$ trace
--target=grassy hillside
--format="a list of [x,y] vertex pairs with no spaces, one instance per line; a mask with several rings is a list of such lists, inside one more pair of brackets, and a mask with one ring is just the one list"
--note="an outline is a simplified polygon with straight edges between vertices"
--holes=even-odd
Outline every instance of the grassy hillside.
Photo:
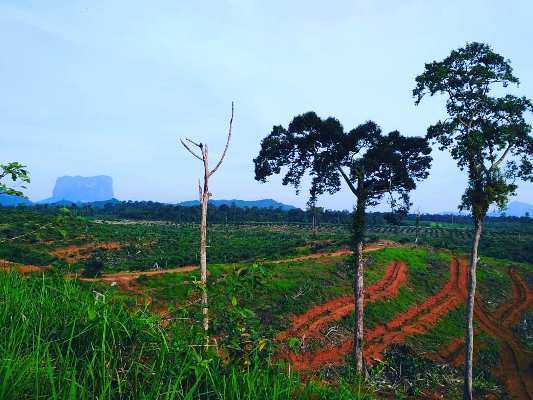
[[[96,223],[67,215],[46,216],[14,210],[0,216],[2,270],[9,270],[18,263],[53,266],[32,276],[0,271],[0,399],[26,398],[193,399],[251,398],[278,399],[309,398],[425,398],[438,394],[447,399],[460,398],[464,301],[466,290],[465,259],[461,253],[410,244],[366,252],[365,284],[367,288],[365,322],[368,380],[360,383],[349,366],[353,324],[352,259],[346,251],[335,251],[344,248],[348,237],[343,228],[323,227],[315,235],[308,229],[280,226],[212,226],[208,286],[210,299],[211,331],[209,352],[202,349],[199,273],[193,269],[128,275],[112,271],[151,270],[155,263],[164,268],[195,263],[196,227],[161,224]],[[532,305],[533,265],[483,256],[479,266],[476,317],[475,389],[478,396],[505,398],[506,393],[519,394],[532,374],[526,367],[533,359]],[[69,272],[82,269],[95,256],[103,260],[105,275],[93,281],[81,281]]]

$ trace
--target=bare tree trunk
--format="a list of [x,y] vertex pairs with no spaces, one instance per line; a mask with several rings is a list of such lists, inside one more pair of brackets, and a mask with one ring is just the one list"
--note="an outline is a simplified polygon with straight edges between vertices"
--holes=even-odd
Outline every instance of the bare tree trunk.
[[475,301],[476,281],[476,269],[478,261],[478,247],[482,230],[482,219],[475,218],[474,225],[474,236],[472,244],[470,261],[468,287],[467,308],[465,334],[465,353],[464,376],[464,400],[472,400],[472,378],[473,358],[474,336],[473,322]]
[[316,210],[313,206],[312,215],[312,231],[313,235],[316,235],[317,233],[316,216]]
[[[207,174],[204,178],[204,183],[203,190],[200,188],[201,194],[200,198],[201,204],[200,238],[200,268],[202,292],[202,302],[203,324],[204,330],[207,334],[209,327],[208,302],[207,285],[207,262],[206,249],[207,227],[207,209],[209,197],[208,184],[208,177]],[[207,166],[207,153],[205,156]]]
[[354,338],[354,362],[357,373],[363,373],[363,340],[364,292],[364,273],[363,250],[363,245],[365,225],[365,200],[361,194],[358,198],[353,220],[353,237],[355,265],[354,282],[354,295],[355,315]]
[[363,370],[363,326],[364,304],[364,281],[363,274],[364,270],[363,259],[363,243],[359,241],[356,245],[355,263],[356,263],[354,283],[355,318],[354,347],[354,354],[356,371],[360,374]]
[[[187,138],[186,141],[180,140],[185,149],[191,153],[194,157],[203,163],[204,171],[204,179],[203,188],[199,181],[199,197],[201,213],[200,226],[200,242],[199,246],[202,300],[203,327],[206,334],[206,349],[209,343],[209,338],[208,334],[209,326],[209,318],[207,286],[207,257],[206,253],[207,227],[207,212],[208,202],[211,195],[209,191],[209,178],[216,172],[223,162],[228,149],[231,138],[234,109],[232,101],[231,115],[225,148],[216,166],[211,170],[209,170],[208,153],[208,148],[207,144],[197,143]],[[197,154],[187,143],[187,142],[199,149],[200,154]]]

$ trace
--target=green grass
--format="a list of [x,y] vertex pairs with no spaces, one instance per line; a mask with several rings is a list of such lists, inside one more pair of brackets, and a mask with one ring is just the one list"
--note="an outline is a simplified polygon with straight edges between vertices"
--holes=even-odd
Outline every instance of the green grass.
[[[373,274],[377,266],[382,269],[395,260],[404,262],[408,265],[407,283],[399,288],[398,295],[390,299],[384,299],[368,303],[365,307],[365,327],[371,328],[391,320],[398,314],[405,311],[415,304],[421,303],[428,297],[439,291],[449,276],[449,264],[452,256],[445,252],[439,252],[426,248],[389,248],[368,254],[368,265],[365,270],[369,277],[367,286],[379,279]],[[353,314],[343,320],[343,324],[348,328],[353,326]]]
[[[343,294],[351,293],[351,279],[348,273],[350,266],[350,257],[329,257],[320,260],[311,259],[304,262],[296,262],[251,264],[247,263],[235,264],[213,264],[208,267],[210,274],[208,281],[208,288],[213,318],[213,328],[216,334],[223,334],[232,328],[226,323],[228,310],[232,308],[231,302],[234,297],[239,306],[252,311],[256,317],[254,327],[269,339],[288,325],[290,315],[304,312],[313,305]],[[195,283],[199,278],[198,271],[187,274],[169,274],[147,278],[143,283],[154,298],[169,301],[177,308],[183,308],[189,298],[199,297],[199,291]],[[192,313],[198,318],[199,307],[194,304],[185,307],[185,311]]]
[[462,304],[447,314],[439,320],[437,324],[424,334],[409,337],[407,342],[420,353],[436,352],[440,347],[448,345],[455,339],[464,337],[464,318],[466,311],[466,307]]
[[361,388],[348,382],[340,382],[338,387],[328,387],[313,381],[303,382],[293,373],[289,374],[283,369],[269,363],[269,357],[261,357],[255,350],[251,351],[248,363],[224,362],[213,352],[205,353],[198,347],[190,347],[203,342],[195,324],[177,324],[169,330],[160,328],[158,318],[143,310],[129,311],[113,297],[112,291],[99,295],[83,289],[75,283],[56,278],[23,278],[15,274],[0,273],[0,399],[252,399],[291,399],[295,398],[330,399],[371,398],[366,395],[356,395]]

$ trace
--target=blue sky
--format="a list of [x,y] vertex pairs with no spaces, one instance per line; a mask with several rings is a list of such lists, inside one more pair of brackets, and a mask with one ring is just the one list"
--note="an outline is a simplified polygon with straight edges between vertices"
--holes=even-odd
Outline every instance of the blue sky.
[[[426,127],[444,115],[443,99],[432,99],[415,108],[411,95],[415,76],[423,71],[424,63],[444,57],[468,41],[484,41],[510,60],[522,84],[515,92],[533,98],[533,54],[531,50],[533,1],[493,1],[248,1],[240,0],[192,2],[166,1],[58,1],[0,0],[0,161],[18,160],[28,165],[33,179],[27,194],[33,199],[49,198],[57,176],[108,174],[114,178],[116,198],[173,202],[197,197],[196,181],[201,172],[199,163],[176,144],[181,135],[208,142],[212,159],[223,146],[231,100],[236,102],[234,137],[227,160],[210,182],[214,198],[271,198],[301,206],[306,204],[305,190],[299,197],[276,178],[264,185],[253,181],[253,158],[258,154],[260,139],[269,133],[273,124],[287,124],[294,115],[311,110],[323,116],[337,116],[347,129],[372,118],[386,131],[397,129],[405,135],[425,135]],[[436,153],[430,178],[413,193],[414,208],[429,212],[456,209],[466,181],[446,154]],[[324,196],[320,203],[329,208],[351,208],[355,201],[347,189],[333,196]],[[516,200],[533,203],[533,184],[521,184]]]

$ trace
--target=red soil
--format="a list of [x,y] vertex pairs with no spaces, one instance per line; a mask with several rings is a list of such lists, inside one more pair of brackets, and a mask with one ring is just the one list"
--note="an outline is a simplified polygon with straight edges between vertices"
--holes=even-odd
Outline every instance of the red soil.
[[[320,252],[302,256],[294,257],[286,259],[272,261],[268,261],[269,263],[276,264],[290,262],[296,262],[303,261],[311,259],[316,259],[324,257],[335,257],[352,254],[352,251],[348,249],[342,249],[332,252]],[[399,244],[395,242],[383,240],[378,241],[378,242],[365,245],[363,251],[367,252],[379,250],[390,247],[399,247]]]
[[[474,310],[475,320],[480,329],[496,339],[499,345],[500,360],[495,369],[496,374],[505,385],[512,398],[528,400],[533,399],[533,352],[527,349],[515,338],[511,328],[516,324],[524,311],[532,308],[533,300],[533,292],[519,275],[514,271],[510,269],[509,274],[513,283],[511,300],[502,305],[493,313],[486,311],[480,301],[476,301]],[[459,338],[438,350],[437,354],[432,357],[441,361],[446,361],[455,366],[460,366],[465,360],[464,338]]]
[[171,319],[169,315],[168,305],[159,301],[154,301],[152,297],[146,294],[145,290],[141,286],[137,280],[141,276],[157,276],[172,273],[185,273],[197,270],[198,266],[185,266],[171,269],[131,272],[109,273],[96,278],[79,278],[80,281],[87,282],[107,282],[114,283],[122,290],[130,293],[141,299],[146,305],[150,305],[152,310],[162,318],[161,325],[164,327],[168,325]]
[[509,273],[513,283],[511,301],[501,306],[492,314],[486,311],[480,301],[476,301],[474,310],[476,322],[480,328],[498,341],[500,360],[499,364],[495,369],[495,373],[505,385],[509,393],[513,399],[523,399],[528,400],[533,399],[533,352],[525,348],[515,337],[512,328],[518,321],[523,312],[527,309],[531,309],[533,302],[533,292],[519,275],[512,269]]
[[22,274],[26,274],[36,272],[40,272],[48,270],[52,267],[48,266],[41,266],[25,264],[21,264],[12,262],[5,260],[0,260],[0,270],[16,271]]
[[80,278],[80,281],[93,282],[99,281],[112,282],[116,282],[119,287],[123,283],[130,282],[142,276],[155,276],[162,275],[170,273],[184,273],[193,271],[199,268],[197,266],[185,266],[169,269],[160,270],[140,271],[126,272],[112,273],[108,273],[104,274],[99,277],[95,278]]
[[296,262],[325,257],[333,257],[345,255],[352,254],[352,251],[348,249],[342,249],[332,252],[320,252],[302,256],[294,257],[286,259],[271,261],[267,261],[268,263],[275,264],[290,262]]
[[464,363],[465,356],[464,341],[464,337],[455,339],[447,345],[442,347],[434,354],[430,354],[429,358],[439,362],[446,362],[456,367],[458,367]]
[[75,263],[81,260],[90,258],[94,251],[99,249],[104,250],[116,250],[122,247],[121,243],[115,242],[105,242],[103,243],[88,243],[80,245],[71,245],[64,247],[58,248],[51,251],[51,254],[71,264]]
[[493,337],[498,341],[499,347],[500,363],[495,372],[498,377],[503,381],[513,399],[533,399],[533,352],[525,348],[515,337],[511,329],[502,325],[502,321],[487,313],[480,302],[476,301],[474,313],[476,322],[480,328],[489,335]]
[[[115,283],[120,288],[125,291],[131,292],[137,295],[144,295],[144,292],[136,280],[141,276],[157,276],[172,273],[185,273],[197,270],[198,266],[185,266],[171,269],[160,270],[140,271],[130,272],[108,273],[95,278],[79,278],[80,281],[87,282],[106,282]],[[149,298],[148,303],[149,304],[153,301]]]
[[[467,267],[465,260],[453,259],[450,268],[450,278],[443,288],[435,295],[427,299],[424,303],[412,307],[384,325],[378,326],[366,332],[364,355],[367,362],[371,363],[376,359],[381,359],[383,351],[392,343],[402,343],[408,335],[425,333],[429,328],[436,324],[440,318],[463,301],[466,295]],[[300,354],[290,353],[286,356],[293,364],[295,368],[301,371],[310,371],[326,365],[337,365],[342,363],[346,355],[352,350],[354,339],[350,338],[342,342],[339,346],[324,348],[314,353],[306,353]]]
[[[291,327],[279,334],[277,340],[283,340],[289,337],[301,337],[306,338],[319,337],[321,333],[320,329],[332,321],[336,321],[351,313],[354,309],[354,298],[352,295],[338,297],[320,305],[314,307],[302,315],[294,316]],[[393,262],[387,269],[383,278],[379,281],[366,289],[365,302],[371,301],[375,301],[382,298],[390,298],[396,295],[399,287],[407,280],[407,266],[403,263],[397,262]]]
[[509,272],[510,277],[512,281],[512,300],[499,307],[494,314],[494,318],[503,322],[506,326],[511,327],[520,321],[519,320],[523,312],[527,309],[533,308],[533,290],[531,290],[527,284],[512,268]]

